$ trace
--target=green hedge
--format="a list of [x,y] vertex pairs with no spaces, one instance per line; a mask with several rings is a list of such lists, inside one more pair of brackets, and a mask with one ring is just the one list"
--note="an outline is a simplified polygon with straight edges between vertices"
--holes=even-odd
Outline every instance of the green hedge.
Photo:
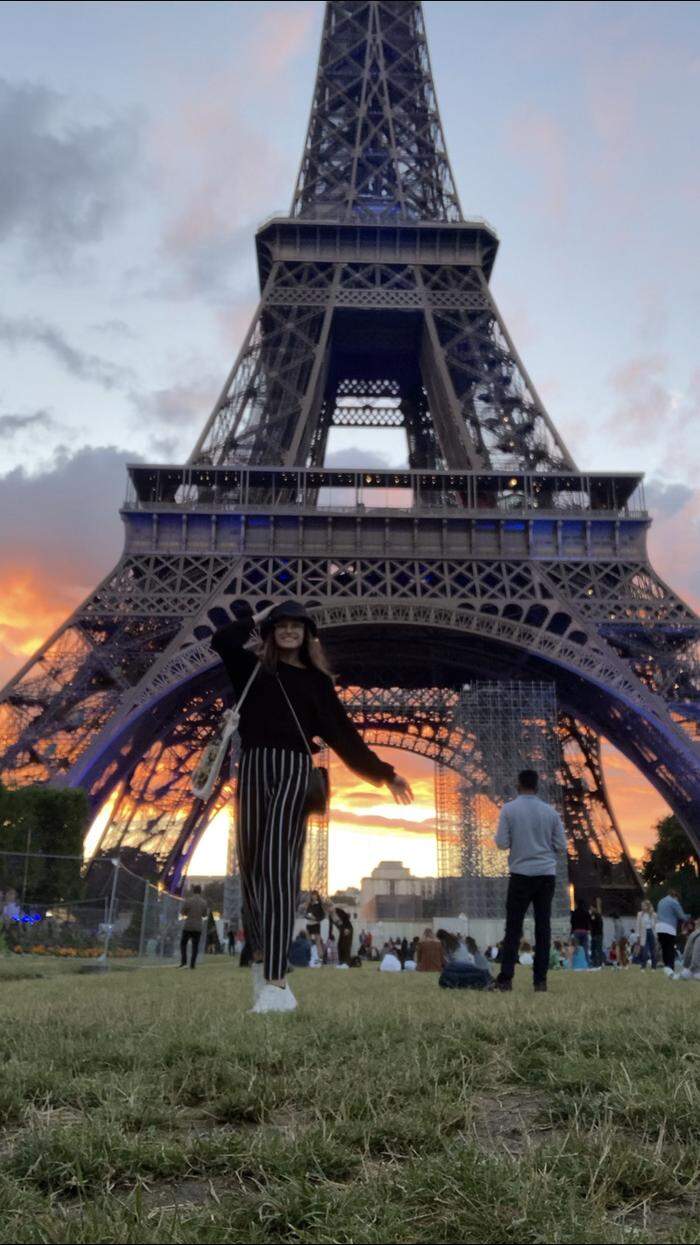
[[[81,872],[83,844],[91,815],[87,796],[82,790],[54,789],[39,785],[9,790],[0,784],[0,852],[14,855],[0,855],[0,890],[5,891],[10,888],[21,890],[24,874],[24,857],[28,847],[27,882],[26,898],[28,902],[48,904],[81,898],[83,891]],[[76,859],[53,859],[54,856],[76,857]]]

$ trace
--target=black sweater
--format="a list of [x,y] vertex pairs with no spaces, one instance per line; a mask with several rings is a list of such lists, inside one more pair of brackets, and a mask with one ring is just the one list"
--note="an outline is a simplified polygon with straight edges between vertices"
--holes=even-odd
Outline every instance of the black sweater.
[[[314,750],[312,741],[317,735],[331,747],[351,770],[374,785],[381,785],[395,776],[393,767],[381,761],[367,746],[348,717],[330,678],[314,667],[297,667],[281,660],[278,669],[279,677],[293,707],[310,747]],[[242,706],[239,730],[242,748],[280,747],[303,753],[305,748],[296,724],[275,676],[260,669]],[[238,700],[256,664],[256,656],[244,647],[251,634],[254,619],[251,613],[218,630],[211,639],[212,646],[223,661]]]

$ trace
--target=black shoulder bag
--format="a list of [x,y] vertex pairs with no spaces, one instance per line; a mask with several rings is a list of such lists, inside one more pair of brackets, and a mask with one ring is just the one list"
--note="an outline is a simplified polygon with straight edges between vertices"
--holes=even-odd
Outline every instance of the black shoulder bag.
[[329,775],[327,767],[314,765],[312,753],[295,711],[278,674],[277,680],[300,734],[307,752],[312,761],[312,768],[309,777],[304,806],[304,816],[317,815],[325,816],[328,812],[330,801],[330,788]]

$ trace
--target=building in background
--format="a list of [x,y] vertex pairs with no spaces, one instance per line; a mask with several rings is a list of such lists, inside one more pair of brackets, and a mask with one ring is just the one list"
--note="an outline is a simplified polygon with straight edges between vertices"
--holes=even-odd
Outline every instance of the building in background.
[[432,877],[415,877],[401,861],[381,861],[368,877],[362,878],[360,892],[360,916],[363,921],[370,922],[381,920],[420,920],[433,917],[439,879]]

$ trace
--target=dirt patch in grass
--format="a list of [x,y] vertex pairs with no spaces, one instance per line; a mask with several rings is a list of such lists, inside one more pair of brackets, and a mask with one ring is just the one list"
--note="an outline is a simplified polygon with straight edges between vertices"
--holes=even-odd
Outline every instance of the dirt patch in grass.
[[295,1140],[307,1129],[311,1126],[314,1121],[313,1114],[309,1111],[302,1111],[290,1106],[285,1106],[274,1110],[259,1127],[278,1135],[287,1140]]
[[700,1194],[686,1193],[664,1202],[654,1203],[644,1202],[615,1217],[615,1222],[628,1228],[644,1231],[653,1235],[654,1239],[660,1242],[671,1240],[680,1223],[687,1220],[696,1221],[700,1211]]
[[516,1158],[532,1147],[552,1138],[556,1132],[549,1113],[547,1095],[539,1091],[518,1089],[488,1095],[479,1093],[473,1100],[474,1116],[471,1133],[462,1133],[465,1140],[476,1141],[479,1146],[488,1152],[504,1152]]
[[213,1202],[218,1204],[222,1193],[230,1192],[234,1187],[233,1181],[230,1186],[218,1179],[215,1184],[213,1178],[185,1178],[175,1182],[150,1182],[139,1187],[139,1194],[142,1206],[146,1213],[158,1210],[174,1210],[189,1206],[200,1206]]

